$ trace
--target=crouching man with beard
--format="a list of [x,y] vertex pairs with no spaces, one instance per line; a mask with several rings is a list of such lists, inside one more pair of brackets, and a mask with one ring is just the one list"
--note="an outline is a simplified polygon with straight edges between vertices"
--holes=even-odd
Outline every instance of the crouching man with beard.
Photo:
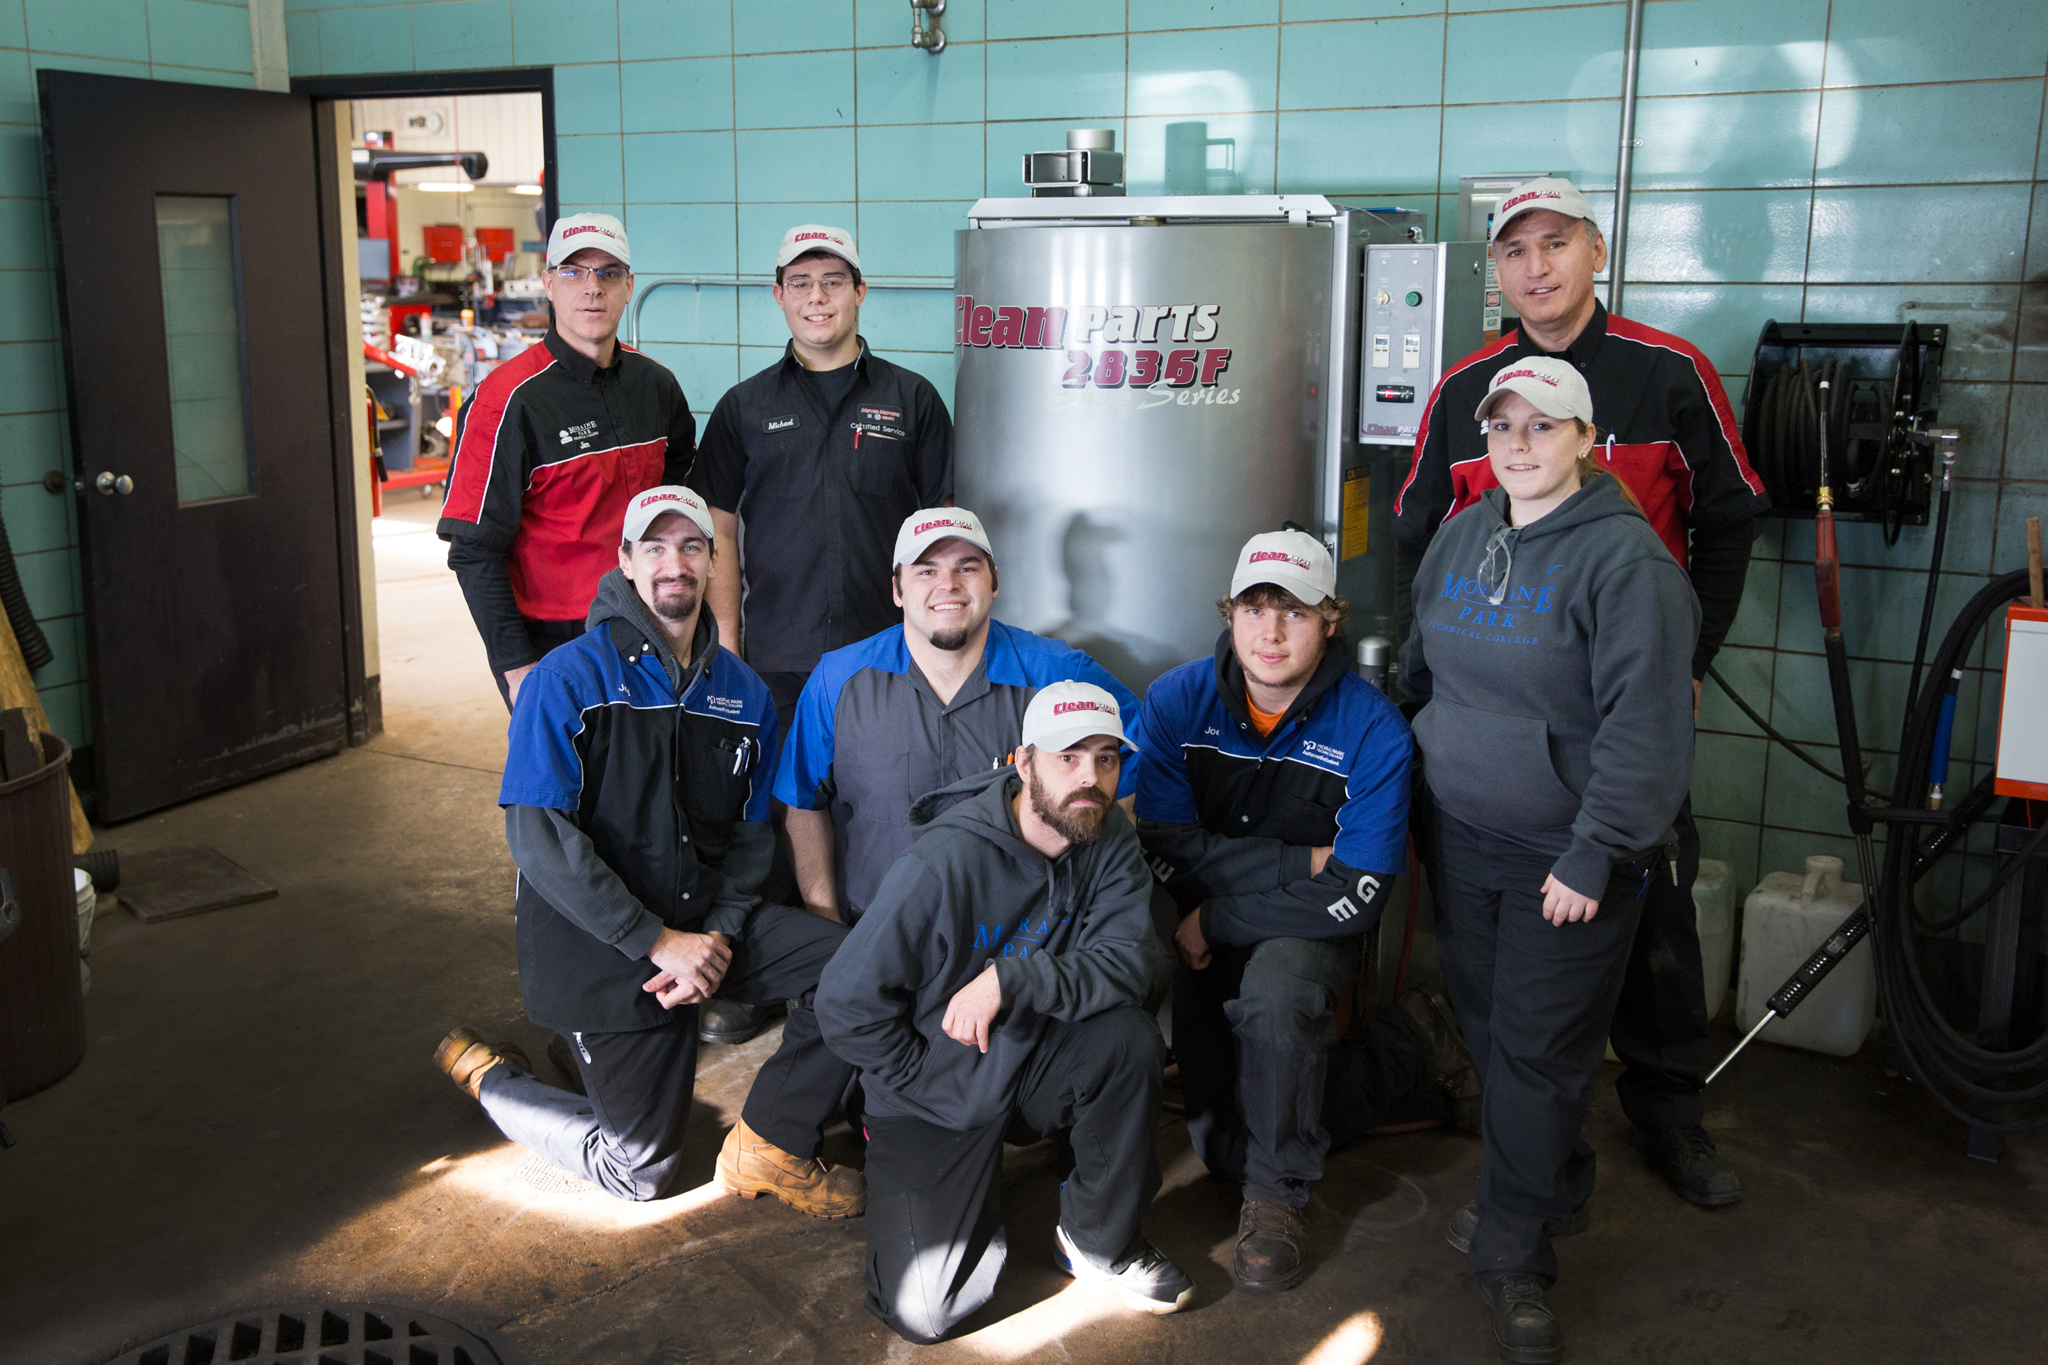
[[1132,825],[1115,800],[1126,737],[1117,698],[1093,684],[1061,680],[1038,690],[1025,711],[1017,763],[954,784],[920,800],[913,817],[926,831],[890,870],[820,982],[816,1015],[832,1050],[861,1069],[868,1137],[867,1308],[907,1341],[936,1342],[989,1301],[1007,1254],[997,1188],[1003,1143],[1070,1127],[1076,1166],[1062,1188],[1053,1260],[1071,1276],[1109,1283],[1135,1310],[1167,1314],[1187,1304],[1193,1282],[1140,1235],[1141,1216],[1161,1185],[1154,1152],[1164,1050],[1155,1023],[1141,1006],[1159,959],[1148,911],[1149,878]]
[[621,1198],[649,1201],[674,1193],[696,1072],[699,1006],[713,996],[749,1004],[791,1001],[780,1048],[760,1070],[717,1166],[722,1185],[749,1198],[767,1193],[814,1217],[841,1218],[860,1213],[866,1194],[860,1173],[818,1160],[821,1132],[853,1075],[823,1044],[809,999],[845,930],[799,909],[761,903],[755,894],[772,856],[768,787],[778,744],[776,710],[761,678],[722,646],[703,589],[722,568],[708,508],[690,488],[665,484],[638,494],[627,506],[618,569],[601,578],[586,635],[547,654],[524,681],[513,709],[502,797],[510,849],[520,871],[515,920],[519,969],[528,1018],[571,1039],[586,1093],[582,1097],[540,1082],[519,1050],[458,1027],[442,1041],[435,1060],[511,1140]]

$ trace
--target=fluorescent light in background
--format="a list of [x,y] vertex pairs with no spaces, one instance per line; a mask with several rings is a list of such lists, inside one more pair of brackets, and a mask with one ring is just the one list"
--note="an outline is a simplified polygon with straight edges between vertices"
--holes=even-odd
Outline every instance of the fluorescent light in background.
[[473,184],[460,182],[446,182],[425,181],[414,184],[409,188],[427,192],[449,192],[454,193],[471,192],[476,188]]
[[544,193],[543,186],[536,184],[519,184],[511,187],[511,192],[515,194],[537,196]]

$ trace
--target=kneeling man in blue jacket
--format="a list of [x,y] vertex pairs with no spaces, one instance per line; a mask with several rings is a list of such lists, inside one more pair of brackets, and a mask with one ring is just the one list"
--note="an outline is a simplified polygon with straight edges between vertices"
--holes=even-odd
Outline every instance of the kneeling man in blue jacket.
[[920,800],[912,817],[927,830],[894,865],[822,976],[816,999],[818,1022],[833,1052],[862,1070],[867,1133],[867,1308],[898,1334],[917,1344],[938,1341],[990,1300],[1007,1253],[997,1188],[1005,1134],[1070,1128],[1077,1165],[1062,1187],[1054,1259],[1069,1275],[1110,1284],[1136,1310],[1168,1314],[1192,1298],[1193,1282],[1140,1235],[1141,1216],[1161,1185],[1153,1141],[1160,1103],[1163,1042],[1142,1004],[1161,964],[1148,913],[1149,879],[1133,827],[1114,799],[1127,742],[1119,702],[1095,684],[1061,680],[1039,690],[1025,711],[1016,763],[957,783]]
[[571,1039],[584,1093],[574,1094],[538,1080],[521,1050],[458,1027],[437,1048],[436,1064],[478,1101],[502,1132],[560,1168],[627,1200],[659,1199],[677,1191],[698,1058],[700,1006],[713,997],[749,1005],[791,1002],[780,1047],[761,1069],[717,1162],[719,1182],[746,1199],[768,1194],[813,1217],[856,1216],[865,1197],[860,1173],[819,1159],[822,1127],[838,1107],[852,1071],[824,1047],[806,1000],[845,932],[839,925],[757,896],[772,854],[768,791],[777,753],[777,719],[767,685],[721,643],[704,592],[724,566],[706,503],[688,487],[661,484],[631,499],[624,518],[618,568],[601,578],[585,634],[542,658],[518,689],[500,798],[519,879],[515,915],[519,973],[528,1018]]

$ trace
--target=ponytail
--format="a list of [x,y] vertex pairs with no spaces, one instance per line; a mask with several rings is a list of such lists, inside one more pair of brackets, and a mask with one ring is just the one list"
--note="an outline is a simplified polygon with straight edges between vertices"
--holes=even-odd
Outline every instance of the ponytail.
[[[1582,487],[1595,474],[1604,473],[1613,477],[1624,499],[1647,518],[1647,513],[1636,494],[1613,466],[1614,435],[1611,430],[1604,432],[1597,426],[1575,418],[1579,431],[1593,435],[1594,446],[1577,461],[1577,470]],[[1604,460],[1596,453],[1604,442],[1606,449]]]

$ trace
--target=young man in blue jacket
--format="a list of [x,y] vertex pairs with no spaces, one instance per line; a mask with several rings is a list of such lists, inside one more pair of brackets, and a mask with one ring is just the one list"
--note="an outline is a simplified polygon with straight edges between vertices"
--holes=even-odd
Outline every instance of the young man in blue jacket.
[[570,1038],[586,1092],[582,1097],[538,1081],[518,1048],[487,1043],[467,1027],[451,1031],[436,1051],[436,1064],[474,1097],[506,1136],[622,1199],[647,1200],[673,1194],[695,1079],[699,1006],[714,995],[750,1003],[792,1000],[780,1048],[762,1068],[717,1163],[720,1182],[749,1199],[765,1192],[814,1217],[857,1215],[866,1200],[861,1174],[818,1160],[821,1131],[851,1079],[851,1068],[824,1048],[808,999],[845,931],[801,910],[760,903],[755,893],[770,864],[769,785],[778,739],[773,701],[757,674],[720,645],[703,590],[720,570],[709,509],[690,488],[663,484],[637,495],[627,506],[617,570],[602,577],[585,635],[548,653],[525,680],[514,706],[501,803],[519,879],[515,916],[520,977],[529,1019]]
[[1149,918],[1149,880],[1134,832],[1115,799],[1125,737],[1120,701],[1098,686],[1068,680],[1043,687],[1027,707],[1017,763],[971,777],[920,800],[917,817],[927,830],[893,867],[821,980],[815,1010],[831,1048],[861,1069],[868,1137],[867,1308],[898,1334],[917,1344],[938,1341],[989,1301],[1007,1254],[998,1193],[1003,1142],[1069,1127],[1076,1165],[1062,1186],[1054,1259],[1070,1275],[1110,1283],[1136,1310],[1167,1314],[1187,1304],[1193,1282],[1140,1235],[1140,1218],[1161,1184],[1154,1152],[1163,1048],[1155,1023],[1143,1007],[1160,956]]
[[[903,621],[859,643],[826,654],[805,684],[782,753],[773,795],[785,806],[800,894],[814,912],[855,921],[873,899],[884,876],[916,838],[908,817],[913,799],[1005,764],[1018,743],[1022,716],[1039,688],[1062,679],[1088,681],[1113,694],[1128,715],[1136,711],[1137,698],[1088,655],[1065,644],[992,619],[999,575],[989,540],[978,517],[968,509],[938,506],[906,517],[894,543],[891,579]],[[1118,797],[1134,791],[1135,771],[1125,768]]]
[[1436,1087],[1476,1120],[1477,1081],[1446,1003],[1423,992],[1354,1022],[1331,1068],[1336,1004],[1359,973],[1364,936],[1378,925],[1386,885],[1404,869],[1412,739],[1395,705],[1349,669],[1342,631],[1347,605],[1335,596],[1335,567],[1322,542],[1301,531],[1255,535],[1242,549],[1221,611],[1226,625],[1213,656],[1172,669],[1151,686],[1141,713],[1137,825],[1150,866],[1183,912],[1175,938],[1180,958],[1173,989],[1174,1047],[1184,1085],[1190,1136],[1211,1173],[1243,1185],[1233,1276],[1246,1289],[1289,1290],[1303,1277],[1303,1209],[1322,1170],[1334,1125],[1344,1137],[1360,1137],[1394,1101]]

